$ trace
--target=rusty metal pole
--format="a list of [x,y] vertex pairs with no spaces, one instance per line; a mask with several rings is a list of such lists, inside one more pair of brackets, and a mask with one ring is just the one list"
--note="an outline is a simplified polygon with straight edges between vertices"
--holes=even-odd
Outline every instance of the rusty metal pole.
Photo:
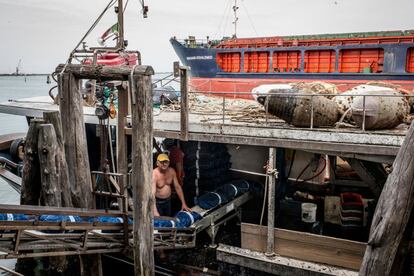
[[188,86],[188,68],[186,67],[180,67],[180,89],[181,95],[180,122],[181,128],[180,139],[183,141],[188,141],[189,123],[189,119]]
[[128,165],[127,146],[127,140],[125,132],[125,128],[127,124],[128,107],[129,103],[128,98],[128,90],[122,85],[118,87],[118,114],[117,123],[117,167],[118,173],[123,174],[119,179],[120,193],[126,196],[126,202],[123,200],[121,209],[124,213],[128,211],[128,198],[126,190],[127,184]]
[[269,162],[267,168],[267,173],[269,178],[268,195],[268,223],[267,227],[268,227],[267,245],[266,256],[275,256],[275,242],[274,238],[275,218],[275,209],[276,187],[276,180],[277,176],[276,165],[276,148],[269,148]]
[[365,131],[366,117],[366,97],[367,96],[363,95],[363,117],[362,126],[362,130]]
[[123,4],[123,0],[118,0],[118,34],[117,47],[120,48],[124,49],[125,48],[124,35],[124,25],[123,8],[124,10]]
[[268,96],[266,96],[265,103],[265,125],[268,126]]
[[313,129],[314,121],[314,98],[312,94],[311,96],[311,112],[310,125],[310,129]]
[[222,101],[222,123],[224,126],[225,122],[225,96],[223,96]]

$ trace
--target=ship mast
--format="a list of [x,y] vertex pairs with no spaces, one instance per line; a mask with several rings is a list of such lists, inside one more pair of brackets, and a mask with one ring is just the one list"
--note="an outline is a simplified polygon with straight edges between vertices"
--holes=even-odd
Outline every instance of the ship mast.
[[[100,47],[87,47],[86,44],[85,39],[96,26],[102,17],[114,3],[116,1],[111,0],[107,6],[82,38],[71,52],[67,61],[67,64],[71,63],[72,60],[75,55],[82,55],[83,59],[87,53],[93,53],[95,58],[97,52],[102,52],[106,51],[115,52],[124,51],[127,46],[127,41],[125,40],[124,25],[124,10],[126,6],[124,8],[124,0],[116,0],[117,4],[119,4],[115,7],[115,11],[117,14],[117,30],[111,30],[115,25],[108,29],[109,35],[110,36],[116,35],[116,45],[112,47],[107,47],[103,45]],[[144,4],[144,0],[139,0],[142,6],[143,17],[147,19],[148,7]],[[83,44],[82,48],[79,47]]]
[[237,15],[237,11],[239,8],[237,5],[237,0],[235,0],[234,3],[233,9],[234,15],[234,21],[232,22],[234,25],[234,31],[233,38],[237,38],[237,23],[238,19]]
[[117,47],[120,49],[125,49],[124,32],[124,21],[123,12],[124,14],[123,7],[123,0],[118,0],[118,8],[117,12],[118,16],[118,32]]

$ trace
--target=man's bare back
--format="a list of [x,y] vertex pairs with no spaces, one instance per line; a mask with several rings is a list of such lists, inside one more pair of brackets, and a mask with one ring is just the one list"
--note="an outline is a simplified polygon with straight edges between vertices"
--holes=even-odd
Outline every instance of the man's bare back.
[[171,195],[171,190],[172,192],[171,186],[174,185],[173,180],[174,182],[174,177],[176,177],[176,173],[174,169],[170,168],[168,168],[165,172],[161,172],[159,168],[157,168],[153,170],[153,174],[152,176],[154,181],[156,185],[156,188],[155,197],[161,199],[165,199],[170,197]]

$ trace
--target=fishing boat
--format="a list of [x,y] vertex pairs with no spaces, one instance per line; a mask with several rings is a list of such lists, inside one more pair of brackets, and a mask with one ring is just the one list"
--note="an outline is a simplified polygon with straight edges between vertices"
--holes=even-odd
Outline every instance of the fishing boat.
[[[101,79],[105,70],[119,71],[119,65],[141,65],[139,52],[126,52],[121,23],[116,30],[113,25],[109,30],[119,32],[117,45],[112,48],[77,49],[66,64],[58,65],[54,75],[75,70],[71,60],[81,60],[78,73],[93,68],[94,76],[82,75],[69,84],[63,77],[59,80],[60,106],[47,97],[11,101],[0,103],[0,112],[39,118],[59,109],[62,115],[66,159],[76,151],[86,166],[76,165],[78,169],[72,175],[78,176],[91,169],[94,181],[90,184],[81,182],[81,176],[76,183],[89,191],[80,194],[85,198],[93,191],[94,204],[106,210],[80,210],[74,222],[62,220],[35,222],[29,220],[24,234],[37,231],[36,241],[25,238],[20,241],[51,243],[51,235],[55,235],[63,249],[59,252],[51,246],[53,256],[73,254],[92,254],[99,253],[106,257],[131,247],[136,256],[158,249],[174,249],[170,254],[175,267],[183,260],[204,273],[218,262],[194,256],[207,253],[187,250],[182,256],[176,249],[195,248],[196,233],[207,230],[211,247],[216,249],[220,273],[257,275],[259,271],[281,275],[355,275],[363,265],[363,254],[375,246],[368,243],[368,234],[377,201],[383,199],[381,192],[389,177],[394,191],[385,186],[384,190],[389,196],[405,194],[403,179],[412,175],[401,170],[406,167],[397,151],[412,152],[411,142],[404,142],[407,128],[371,131],[370,125],[377,127],[377,121],[388,122],[381,112],[385,107],[364,100],[358,101],[356,96],[342,104],[359,112],[364,129],[331,129],[338,116],[336,105],[330,98],[334,88],[318,102],[313,89],[297,85],[285,85],[276,91],[297,92],[302,98],[288,99],[286,104],[271,95],[264,101],[267,110],[286,122],[254,111],[254,105],[249,101],[223,100],[220,111],[190,108],[187,85],[187,68],[180,68],[181,110],[152,108],[150,97],[156,86],[146,81],[136,90],[131,86],[135,67],[127,68],[121,77]],[[395,48],[377,42],[386,53],[377,54],[377,65],[360,60],[358,72],[339,72],[339,58],[348,47],[361,55],[364,50],[351,48],[351,44],[313,45],[277,45],[227,48],[222,45],[239,40],[235,38],[216,42],[207,42],[202,46],[180,44],[194,55],[181,56],[192,69],[192,82],[199,80],[198,90],[204,89],[223,75],[233,76],[221,87],[206,89],[212,91],[246,91],[264,83],[324,80],[323,76],[363,76],[359,79],[339,78],[331,80],[352,85],[367,81],[366,76],[401,76],[393,84],[410,83],[409,73],[389,73],[396,68],[387,63]],[[159,138],[181,139],[178,143],[184,154],[184,196],[194,200],[193,210],[203,217],[187,216],[184,230],[183,219],[145,220],[134,212],[134,229],[155,223],[155,231],[144,229],[127,236],[128,205],[140,203],[147,216],[150,197],[145,180],[136,180],[137,175],[143,176],[146,172],[136,167],[138,152],[152,152],[151,141],[153,135]],[[39,246],[29,255],[21,252],[19,235],[12,233],[6,241],[2,237],[0,248],[11,248],[1,256],[45,257],[50,252],[40,252]],[[8,158],[19,157],[21,142],[10,136],[0,140],[0,152]],[[23,210],[9,207],[2,211],[9,222],[2,224],[22,226],[14,217]],[[227,237],[218,227],[234,224],[234,219],[240,219],[241,226],[227,230],[234,240],[226,240],[227,245],[216,245]],[[298,51],[296,65],[289,65],[289,52],[285,66],[277,54],[284,51]],[[336,48],[327,65],[326,54],[319,54],[316,63],[309,67],[316,57],[306,55],[307,51],[330,51],[331,47]],[[104,223],[115,223],[97,216],[122,215],[123,224],[109,226]],[[158,269],[151,261],[140,257],[135,269],[148,265],[148,271]],[[71,97],[81,94],[87,105],[66,105]],[[411,41],[396,41],[412,53],[412,34],[404,33]],[[30,214],[49,214],[51,209],[35,208],[23,211]],[[151,157],[139,159],[148,174],[151,170]],[[216,104],[207,97],[193,101],[209,107]],[[48,228],[46,239],[37,230],[53,223],[55,228]],[[131,256],[118,255],[114,260],[131,263]],[[20,166],[5,159],[6,166],[18,171]],[[354,93],[366,93],[371,87],[357,87]],[[129,92],[119,81],[130,78]],[[142,200],[143,192],[136,192],[137,187],[146,187],[147,196]],[[236,109],[238,102],[249,102],[247,108]],[[74,135],[69,134],[75,122],[80,130]],[[235,52],[239,52],[238,59],[226,59]],[[240,193],[252,187],[258,182],[260,188]],[[79,89],[80,79],[85,80],[84,89]],[[38,147],[42,154],[50,152],[44,147]],[[61,209],[54,209],[56,213],[70,215]],[[144,111],[140,120],[136,115],[137,110]],[[109,214],[108,208],[123,209]],[[396,109],[406,105],[395,101]],[[82,217],[90,217],[94,211],[94,218],[82,221]],[[7,228],[17,233],[23,228]],[[403,165],[390,168],[394,161]],[[142,92],[149,97],[140,101]],[[367,34],[359,40],[375,37]],[[269,218],[263,227],[265,212]],[[137,251],[138,245],[149,250]],[[154,245],[144,245],[153,238]],[[395,232],[389,239],[398,238]],[[387,91],[383,87],[375,93]],[[68,248],[63,248],[66,237]],[[314,75],[314,79],[301,77]],[[397,172],[389,176],[390,169]],[[197,237],[198,245],[204,241]],[[336,41],[332,36],[325,39]],[[131,194],[129,187],[136,188]],[[134,205],[135,212],[141,207]],[[204,88],[202,81],[208,81]]]
[[[190,84],[196,92],[249,92],[258,85],[269,84],[322,81],[337,85],[339,90],[343,92],[358,85],[372,81],[388,82],[394,85],[398,85],[409,91],[414,90],[414,30],[405,31],[391,31],[291,36],[259,37],[253,38],[237,38],[236,31],[232,37],[219,40],[197,40],[193,35],[183,40],[172,37],[170,41],[175,51],[183,64],[191,68],[191,77]],[[246,94],[235,94],[231,97],[252,99],[252,95]],[[233,24],[237,23],[236,15]]]

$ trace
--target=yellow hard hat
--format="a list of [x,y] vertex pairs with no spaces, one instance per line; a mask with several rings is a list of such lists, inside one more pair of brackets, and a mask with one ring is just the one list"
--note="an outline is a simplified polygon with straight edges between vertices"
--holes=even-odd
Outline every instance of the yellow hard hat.
[[157,161],[161,162],[166,161],[170,161],[168,155],[163,153],[162,153],[158,155],[157,160]]

